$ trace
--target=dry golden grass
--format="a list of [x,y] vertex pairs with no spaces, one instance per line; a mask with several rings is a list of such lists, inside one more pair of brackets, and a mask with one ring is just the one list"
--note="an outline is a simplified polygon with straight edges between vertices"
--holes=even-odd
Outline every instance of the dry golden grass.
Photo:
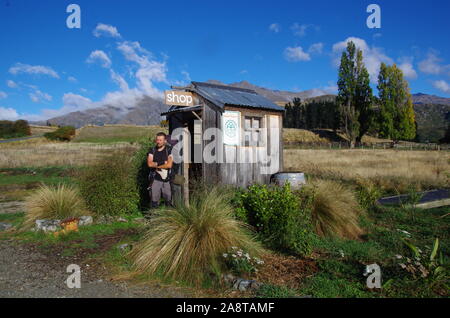
[[90,143],[73,143],[49,141],[44,138],[36,138],[34,139],[0,144],[0,168],[30,167],[57,166],[63,165],[78,166],[88,165],[107,155],[116,150],[127,148],[137,149],[137,145],[130,145],[130,143],[112,143],[108,144]]
[[289,149],[284,151],[284,166],[286,171],[300,171],[312,176],[329,179],[348,181],[356,183],[363,179],[369,180],[381,188],[387,190],[395,190],[403,192],[412,185],[417,185],[417,189],[425,189],[449,186],[450,164],[450,153],[445,151],[424,151],[390,150],[363,150],[359,149],[347,150],[321,150],[299,149]]
[[357,239],[364,233],[359,225],[359,218],[361,211],[354,193],[352,190],[338,182],[329,180],[315,180],[309,186],[314,190],[314,199],[312,207],[312,220],[317,234],[321,236],[336,237],[351,239]]
[[72,217],[78,217],[91,214],[87,210],[84,202],[77,189],[71,186],[60,184],[56,187],[51,187],[44,185],[42,185],[28,197],[25,199],[25,220],[23,224],[23,229],[31,229],[34,225],[36,220],[43,219],[61,220]]
[[162,131],[167,133],[167,128],[163,128],[159,126],[147,126],[125,125],[105,125],[103,126],[85,126],[77,130],[76,137],[72,140],[75,142],[104,142],[127,141],[132,141],[141,138],[153,138],[158,132]]
[[283,131],[283,141],[289,143],[328,143],[329,141],[328,139],[324,138],[322,138],[318,135],[312,132],[307,130],[299,129],[284,128]]
[[48,132],[52,132],[58,129],[58,127],[46,126],[30,125],[31,133],[33,135],[43,135],[43,134]]
[[259,255],[263,249],[247,232],[246,226],[235,219],[232,205],[230,204],[231,194],[225,191],[221,191],[217,188],[213,188],[208,191],[199,191],[191,198],[189,207],[179,203],[176,208],[159,210],[151,218],[148,232],[131,253],[137,273],[146,273],[150,275],[159,274],[164,277],[199,284],[212,273],[219,273],[223,267],[222,254],[234,246],[242,248],[253,255]]

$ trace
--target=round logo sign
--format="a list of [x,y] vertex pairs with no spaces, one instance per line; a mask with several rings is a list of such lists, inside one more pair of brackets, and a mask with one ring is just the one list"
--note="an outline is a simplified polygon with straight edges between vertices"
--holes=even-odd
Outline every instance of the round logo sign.
[[236,136],[237,132],[237,125],[235,121],[231,120],[227,120],[225,123],[225,131],[224,131],[227,137],[228,136],[229,138],[233,138]]

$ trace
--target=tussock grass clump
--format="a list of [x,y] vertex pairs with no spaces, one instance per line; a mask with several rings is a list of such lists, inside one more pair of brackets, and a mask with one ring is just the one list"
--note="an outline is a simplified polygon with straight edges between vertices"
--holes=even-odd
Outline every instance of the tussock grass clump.
[[361,209],[356,198],[354,193],[349,189],[340,183],[328,180],[316,180],[311,183],[314,190],[314,198],[312,206],[312,220],[316,233],[321,236],[337,237],[351,239],[358,239],[363,232],[358,223],[359,217],[361,213]]
[[29,229],[33,227],[37,219],[59,219],[61,220],[72,217],[78,217],[90,214],[86,207],[84,202],[76,188],[72,186],[63,184],[59,184],[55,187],[50,187],[46,185],[42,185],[29,196],[25,201],[25,220],[23,224],[23,229]]
[[175,279],[190,283],[201,284],[209,275],[220,273],[224,266],[222,254],[233,246],[241,248],[248,252],[253,256],[260,255],[262,251],[261,247],[251,236],[246,225],[233,217],[233,208],[230,202],[232,195],[227,191],[223,191],[218,188],[213,188],[208,191],[204,190],[195,193],[191,198],[189,207],[180,203],[174,208],[157,210],[150,220],[149,229],[142,240],[130,253],[138,273],[146,273],[152,275],[161,275],[165,278]]

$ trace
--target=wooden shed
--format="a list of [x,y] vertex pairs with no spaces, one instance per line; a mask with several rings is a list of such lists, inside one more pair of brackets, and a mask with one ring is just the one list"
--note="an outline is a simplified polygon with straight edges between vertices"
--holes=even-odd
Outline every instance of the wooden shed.
[[178,143],[173,150],[182,143],[181,164],[176,166],[176,173],[184,175],[185,179],[184,196],[188,195],[188,180],[199,179],[205,182],[225,184],[246,187],[254,183],[268,183],[272,174],[282,171],[283,167],[282,117],[285,109],[277,105],[253,90],[201,82],[192,82],[187,87],[172,87],[173,90],[165,91],[165,101],[169,108],[167,112],[161,114],[168,120],[170,137]]

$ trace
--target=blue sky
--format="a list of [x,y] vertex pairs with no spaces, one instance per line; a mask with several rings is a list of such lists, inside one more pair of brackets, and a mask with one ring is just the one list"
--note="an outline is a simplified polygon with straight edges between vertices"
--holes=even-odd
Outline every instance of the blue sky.
[[[172,85],[183,85],[191,80],[200,81],[215,79],[228,83],[246,80],[254,84],[274,89],[297,91],[315,89],[318,93],[336,93],[337,61],[347,41],[351,38],[364,51],[365,61],[375,85],[379,62],[397,63],[404,71],[413,93],[420,92],[450,97],[450,2],[446,0],[410,1],[355,0],[337,1],[326,0],[308,1],[295,0],[186,1],[90,0],[52,1],[0,0],[0,119],[18,119],[39,120],[107,104],[125,107],[133,103],[143,95],[158,97]],[[381,29],[369,29],[366,24],[367,16],[366,8],[373,2],[381,7]],[[66,8],[73,2],[81,7],[81,29],[68,29]]]

